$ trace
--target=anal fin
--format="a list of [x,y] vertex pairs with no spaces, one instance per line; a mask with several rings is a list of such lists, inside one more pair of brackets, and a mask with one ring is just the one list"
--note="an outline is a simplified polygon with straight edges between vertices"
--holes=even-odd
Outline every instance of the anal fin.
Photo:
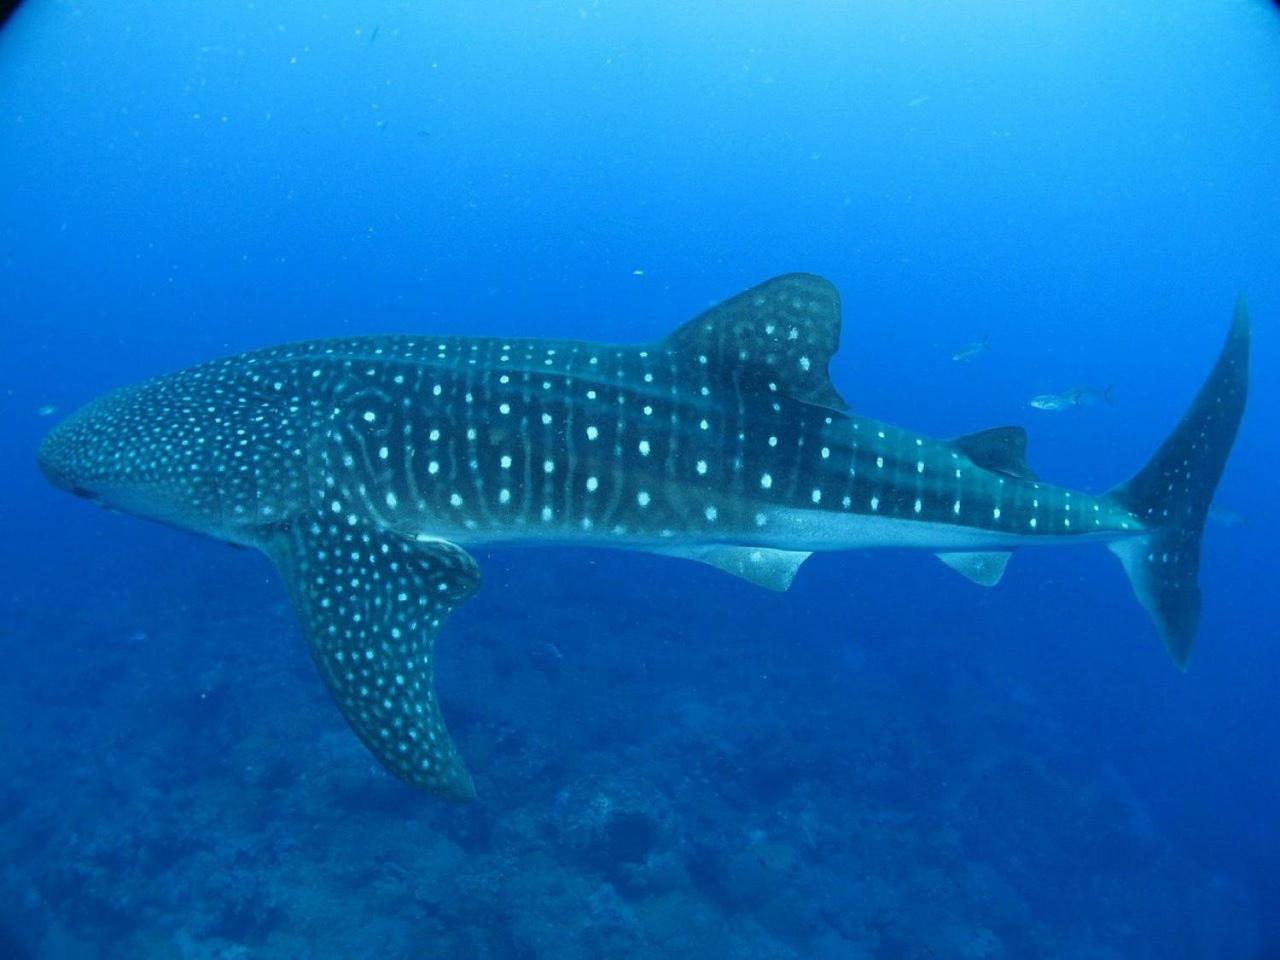
[[472,557],[449,541],[414,542],[366,521],[353,522],[319,512],[277,529],[264,545],[286,581],[312,657],[341,711],[363,743],[389,772],[411,785],[451,800],[469,800],[475,796],[472,781],[444,726],[434,688],[434,638],[443,619],[475,590],[481,577]]
[[999,583],[1005,571],[1011,552],[950,552],[938,553],[937,557],[950,567],[970,580],[982,586],[992,587]]
[[728,545],[707,545],[685,548],[656,549],[651,552],[667,556],[695,560],[715,567],[754,584],[774,591],[784,591],[789,588],[800,565],[810,556],[810,552]]

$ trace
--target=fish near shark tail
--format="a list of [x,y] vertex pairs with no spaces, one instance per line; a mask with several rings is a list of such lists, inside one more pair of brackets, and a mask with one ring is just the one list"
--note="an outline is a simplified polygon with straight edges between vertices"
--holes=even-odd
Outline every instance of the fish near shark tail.
[[1248,387],[1250,324],[1243,295],[1237,301],[1231,327],[1215,365],[1185,415],[1147,464],[1132,479],[1110,491],[1109,496],[1136,516],[1150,531],[1141,536],[1116,541],[1108,545],[1123,565],[1136,596],[1152,618],[1175,664],[1184,670],[1189,659],[1199,618],[1200,598],[1198,575],[1201,540],[1210,504],[1234,442],[1245,407]]

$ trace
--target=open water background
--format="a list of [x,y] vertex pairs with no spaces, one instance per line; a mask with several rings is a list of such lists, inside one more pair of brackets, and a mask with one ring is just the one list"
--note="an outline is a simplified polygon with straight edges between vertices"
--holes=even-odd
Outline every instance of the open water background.
[[[1280,13],[1264,2],[993,3],[783,2],[83,3],[30,0],[0,34],[0,956],[39,958],[639,957],[850,958],[1267,958],[1280,955],[1280,666],[1275,575],[1280,204]],[[345,728],[311,668],[274,572],[262,557],[94,509],[48,487],[34,468],[34,448],[57,418],[109,388],[227,353],[292,339],[379,332],[456,332],[635,341],[659,337],[719,298],[792,269],[825,274],[843,290],[846,324],[832,379],[858,411],[940,436],[1022,422],[1036,471],[1051,481],[1104,490],[1136,471],[1182,413],[1217,351],[1238,289],[1249,294],[1256,329],[1251,403],[1205,539],[1203,625],[1188,674],[1173,669],[1114,561],[1100,547],[1020,552],[999,588],[984,592],[922,554],[858,553],[814,557],[782,596],[676,561],[599,551],[480,551],[487,586],[451,620],[439,642],[443,706],[482,795],[469,809],[445,808],[382,775]],[[1049,414],[1026,405],[1031,395],[1115,383],[1114,402]],[[951,354],[986,337],[987,349],[967,364]]]

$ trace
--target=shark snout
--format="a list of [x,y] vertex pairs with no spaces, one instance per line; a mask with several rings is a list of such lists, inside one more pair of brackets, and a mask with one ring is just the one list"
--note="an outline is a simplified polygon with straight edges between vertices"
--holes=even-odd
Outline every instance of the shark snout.
[[99,499],[99,488],[108,478],[104,470],[104,426],[94,414],[94,408],[92,404],[77,411],[53,429],[41,442],[36,453],[37,466],[53,485],[77,496],[95,500]]
[[36,456],[38,467],[53,485],[79,496],[99,500],[137,473],[141,457],[140,438],[145,435],[148,425],[140,415],[139,392],[136,387],[127,387],[107,394],[77,409],[54,427],[39,445]]
[[65,424],[57,427],[46,436],[39,446],[36,457],[38,467],[50,482],[58,487],[83,496],[92,496],[87,486],[87,478],[82,475],[83,471],[78,468],[74,439]]

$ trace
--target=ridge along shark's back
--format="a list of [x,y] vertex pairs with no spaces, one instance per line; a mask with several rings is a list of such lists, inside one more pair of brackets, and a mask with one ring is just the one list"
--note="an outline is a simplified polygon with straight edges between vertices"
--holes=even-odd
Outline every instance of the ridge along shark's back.
[[1112,540],[1177,660],[1184,663],[1199,604],[1195,576],[1202,520],[1240,420],[1247,384],[1247,321],[1241,306],[1222,358],[1183,423],[1144,472],[1108,497],[1044,484],[1029,471],[1021,428],[996,428],[946,442],[854,415],[832,385],[827,370],[840,338],[840,297],[825,279],[797,273],[764,283],[702,314],[659,342],[636,346],[468,337],[370,337],[291,344],[210,363],[108,395],[67,420],[41,446],[40,465],[56,484],[139,514],[266,551],[284,577],[314,660],[346,719],[373,754],[396,777],[438,795],[462,801],[474,795],[473,782],[443,724],[434,687],[435,637],[448,613],[479,588],[480,571],[464,545],[484,541],[586,541],[698,560],[767,587],[784,590],[811,550],[903,545],[930,550],[974,581],[993,586],[1016,546]]

